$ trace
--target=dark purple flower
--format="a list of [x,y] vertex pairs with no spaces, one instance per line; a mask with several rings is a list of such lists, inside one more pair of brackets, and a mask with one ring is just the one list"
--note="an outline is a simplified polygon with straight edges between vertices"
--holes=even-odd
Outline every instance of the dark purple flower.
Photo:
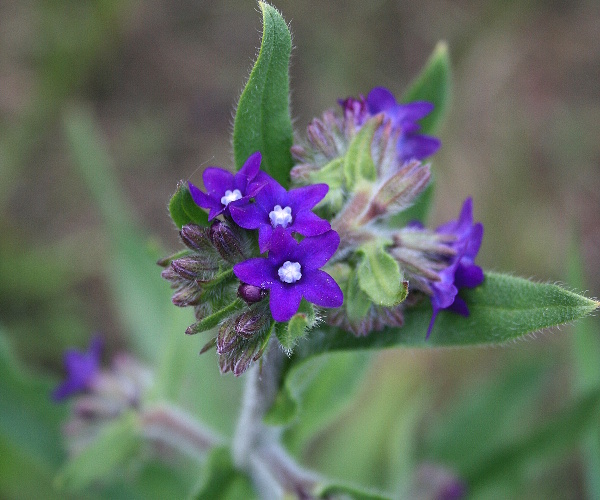
[[438,273],[441,279],[430,283],[433,294],[431,301],[433,309],[433,315],[427,331],[427,337],[429,337],[435,320],[440,310],[449,309],[464,316],[469,316],[469,311],[467,305],[463,299],[457,295],[459,289],[464,287],[472,288],[481,284],[485,278],[482,268],[473,263],[481,245],[483,234],[483,224],[479,222],[474,224],[472,213],[472,198],[467,198],[464,203],[458,219],[447,222],[436,229],[436,233],[454,237],[448,244],[456,253],[449,262],[448,266]]
[[366,99],[361,95],[359,99],[349,98],[340,102],[344,110],[346,120],[351,119],[360,127],[369,117],[382,113],[390,120],[394,130],[400,132],[397,145],[398,158],[403,162],[413,159],[421,160],[435,153],[441,145],[440,139],[417,133],[421,126],[416,122],[423,118],[433,110],[433,104],[425,101],[417,101],[405,104],[397,103],[395,98],[389,90],[383,87],[376,87],[371,90]]
[[329,188],[327,184],[318,184],[301,187],[287,191],[278,183],[269,177],[267,181],[255,195],[253,201],[247,199],[240,203],[230,207],[230,215],[238,225],[246,229],[259,229],[258,240],[261,253],[267,250],[272,236],[275,229],[280,227],[291,233],[295,232],[307,237],[319,235],[331,229],[329,222],[320,218],[310,210],[325,197]]
[[317,236],[304,238],[299,244],[288,231],[278,226],[273,232],[267,258],[255,258],[236,264],[233,268],[234,273],[241,281],[270,291],[269,305],[273,318],[280,322],[288,321],[296,312],[303,296],[307,301],[323,307],[340,307],[343,302],[343,294],[339,286],[330,275],[319,269],[333,256],[340,242],[340,237],[336,232],[331,230]]
[[84,391],[89,388],[94,379],[99,372],[100,358],[103,343],[101,337],[93,337],[88,352],[80,352],[73,349],[67,350],[64,354],[64,363],[67,374],[67,379],[55,389],[52,394],[52,399],[57,402],[61,401],[76,393]]
[[259,172],[261,160],[261,153],[257,151],[248,158],[241,169],[235,174],[217,167],[207,167],[203,173],[203,180],[207,193],[203,192],[192,183],[188,183],[191,195],[195,203],[201,207],[209,210],[209,221],[230,209],[233,203],[237,203],[246,196],[253,196],[254,192],[258,189],[266,174]]

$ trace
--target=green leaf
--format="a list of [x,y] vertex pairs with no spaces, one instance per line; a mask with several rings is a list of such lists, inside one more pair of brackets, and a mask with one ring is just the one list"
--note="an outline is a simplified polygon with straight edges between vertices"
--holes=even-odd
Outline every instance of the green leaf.
[[349,319],[352,322],[358,322],[367,314],[372,304],[372,302],[367,294],[360,288],[356,270],[352,270],[348,278],[347,284],[344,295],[344,306]]
[[[301,454],[309,444],[309,440],[332,424],[339,415],[346,410],[364,379],[366,369],[372,357],[369,352],[344,352],[312,358],[308,364],[314,372],[314,378],[307,383],[301,379],[296,379],[294,374],[288,374],[285,384],[281,389],[271,410],[275,412],[279,407],[281,414],[285,415],[284,409],[288,411],[287,418],[280,418],[279,422],[294,422],[286,431],[284,439],[287,447],[295,454]],[[306,370],[301,362],[299,370]]]
[[262,155],[261,168],[286,188],[290,185],[289,173],[293,165],[290,149],[293,142],[293,133],[289,103],[289,76],[288,72],[291,49],[291,36],[285,21],[275,8],[263,2],[259,2],[263,15],[263,33],[260,51],[249,78],[239,100],[234,121],[233,140],[234,158],[237,169],[241,168],[249,156],[259,150]]
[[513,471],[522,469],[528,461],[551,453],[556,455],[558,450],[563,452],[573,448],[585,433],[597,424],[600,413],[600,387],[577,399],[551,420],[532,432],[521,438],[489,450],[489,455],[477,463],[472,469],[460,471],[470,487],[474,490],[497,478],[508,475]]
[[186,183],[184,181],[180,181],[177,186],[177,190],[170,199],[169,208],[170,215],[178,229],[187,224],[194,223],[203,226],[208,226],[208,214],[203,210],[194,202]]
[[434,104],[434,110],[427,116],[420,121],[421,129],[424,134],[431,134],[437,131],[442,120],[448,111],[451,94],[451,67],[449,57],[447,44],[444,42],[439,42],[430,57],[425,66],[417,77],[411,84],[401,100],[404,102],[409,102],[421,100],[427,101]]
[[363,125],[360,130],[354,137],[348,147],[344,160],[344,174],[347,184],[346,188],[350,191],[358,184],[362,181],[373,182],[377,176],[377,171],[371,153],[371,145],[375,131],[382,122],[382,117],[379,115],[372,118]]
[[356,273],[360,287],[372,300],[375,304],[387,307],[395,306],[402,302],[406,297],[408,292],[408,287],[404,281],[398,264],[394,258],[389,255],[381,244],[376,242],[363,245],[359,250],[363,257],[356,269]]
[[133,210],[128,204],[116,177],[114,165],[103,141],[103,137],[94,120],[92,113],[85,109],[72,109],[65,115],[65,130],[74,163],[91,193],[104,221],[109,238],[110,252],[106,266],[115,303],[123,323],[131,334],[138,352],[149,360],[155,359],[164,348],[165,332],[171,331],[172,319],[175,314],[170,299],[170,293],[156,265],[157,254],[150,251],[148,240],[134,223]]
[[[572,346],[576,376],[575,386],[581,393],[600,387],[600,343],[598,323],[596,319],[591,317],[587,317],[576,323],[572,340]],[[588,498],[600,498],[600,425],[589,430],[582,443],[585,484]],[[580,289],[585,289],[584,267],[581,254],[577,244],[578,238],[573,237],[568,254],[568,274],[569,282]]]
[[394,497],[391,495],[382,493],[374,490],[352,485],[339,483],[333,481],[318,487],[314,493],[318,498],[337,498],[337,495],[347,495],[354,500],[390,500]]
[[286,351],[290,352],[296,344],[298,340],[304,336],[307,330],[311,328],[315,323],[315,314],[313,306],[305,300],[302,300],[297,313],[286,323],[277,323],[275,329],[277,337],[282,346]]
[[249,478],[234,467],[228,448],[216,448],[211,453],[209,457],[199,485],[197,486],[196,491],[192,496],[195,500],[212,500],[216,498],[226,500],[232,500],[245,499],[252,500],[257,498]]
[[425,338],[432,311],[428,299],[406,310],[404,327],[395,329],[391,328],[362,337],[356,337],[344,331],[323,327],[313,330],[307,340],[297,346],[294,356],[301,358],[338,350],[375,349],[404,346],[417,347],[467,346],[504,343],[519,338],[536,331],[570,322],[588,315],[598,308],[599,303],[553,284],[536,283],[525,279],[494,273],[486,273],[484,283],[477,288],[461,290],[460,295],[468,304],[470,315],[465,317],[446,311],[440,312],[429,339]]
[[68,461],[59,473],[56,479],[57,487],[71,491],[80,491],[98,479],[105,479],[116,470],[123,466],[126,461],[136,453],[141,441],[138,431],[138,423],[137,416],[132,413],[106,425],[92,443],[80,453]]

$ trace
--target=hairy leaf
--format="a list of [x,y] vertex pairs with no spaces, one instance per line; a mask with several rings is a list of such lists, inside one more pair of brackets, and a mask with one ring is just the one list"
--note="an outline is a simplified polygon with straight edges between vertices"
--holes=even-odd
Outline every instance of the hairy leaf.
[[293,141],[293,133],[289,103],[289,76],[288,72],[291,49],[291,36],[285,21],[275,8],[263,2],[259,2],[263,15],[263,35],[260,51],[247,83],[239,99],[234,121],[233,142],[235,165],[239,170],[251,154],[259,150],[262,155],[261,168],[286,188],[290,185],[289,173],[293,165],[290,149]]
[[179,230],[186,224],[194,223],[203,226],[208,226],[208,214],[197,205],[193,200],[190,192],[185,182],[180,181],[177,186],[177,190],[170,199],[168,208],[172,219]]
[[407,102],[424,100],[434,104],[434,109],[430,114],[420,121],[421,127],[421,131],[426,134],[431,134],[437,131],[442,120],[448,111],[451,94],[451,68],[448,51],[448,45],[444,42],[439,42],[433,52],[423,69],[409,87],[403,96],[402,101]]

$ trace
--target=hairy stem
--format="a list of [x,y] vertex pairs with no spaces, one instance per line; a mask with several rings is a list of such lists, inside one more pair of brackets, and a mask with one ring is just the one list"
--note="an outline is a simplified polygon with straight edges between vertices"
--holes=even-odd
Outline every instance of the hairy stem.
[[249,474],[262,497],[270,499],[280,499],[291,494],[300,499],[309,499],[318,482],[318,476],[301,468],[280,444],[281,428],[265,425],[262,420],[276,397],[279,387],[284,357],[283,350],[276,338],[272,338],[263,359],[262,367],[255,365],[246,373],[246,384],[241,411],[232,445],[232,452],[235,465]]

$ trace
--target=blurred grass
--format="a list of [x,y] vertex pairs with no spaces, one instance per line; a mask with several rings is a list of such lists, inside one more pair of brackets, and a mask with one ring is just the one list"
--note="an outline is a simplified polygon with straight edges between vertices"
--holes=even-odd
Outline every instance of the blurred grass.
[[[101,330],[109,339],[109,349],[133,345],[136,328],[140,354],[156,348],[144,342],[143,309],[125,317],[119,306],[131,292],[113,296],[115,279],[130,279],[111,262],[117,237],[105,226],[107,215],[125,219],[138,237],[132,252],[144,248],[143,267],[169,295],[152,264],[153,252],[179,245],[165,206],[179,179],[200,180],[201,166],[231,164],[230,115],[259,40],[260,21],[254,1],[194,2],[35,0],[0,4],[0,288],[0,322],[20,357],[37,370],[58,372],[61,351],[68,345],[84,345],[92,331]],[[455,216],[465,196],[474,195],[476,218],[485,222],[486,232],[480,258],[485,267],[551,281],[564,278],[572,219],[578,220],[585,281],[593,294],[600,290],[600,150],[596,126],[600,119],[600,48],[598,44],[599,2],[419,2],[363,1],[308,3],[281,0],[275,3],[292,25],[295,48],[292,59],[292,110],[300,136],[307,121],[341,97],[365,93],[374,85],[385,85],[400,95],[441,38],[448,41],[455,83],[451,110],[441,134],[444,146],[433,162],[436,175],[436,203],[432,218],[433,225]],[[597,387],[595,358],[597,321],[579,322],[573,339],[564,332],[502,349],[424,353],[398,352],[384,355],[366,383],[372,398],[363,395],[341,420],[331,424],[329,438],[306,449],[304,459],[335,475],[359,477],[395,488],[400,477],[408,477],[417,459],[414,433],[432,432],[453,415],[452,404],[467,400],[465,414],[479,433],[476,409],[505,411],[532,432],[536,422],[563,409],[571,397],[571,382],[582,390]],[[197,358],[198,342],[181,337],[163,363],[163,371],[184,352],[180,384],[160,390],[177,396],[222,432],[231,431],[240,384],[217,374],[214,358]],[[567,498],[598,492],[598,433],[593,431],[582,458],[564,448],[550,460],[522,470],[533,470],[531,479],[514,479],[523,491],[551,494],[559,488]],[[74,109],[88,110],[114,167],[112,185],[90,176],[85,186],[63,135],[63,118]],[[100,161],[93,149],[79,152],[78,161]],[[85,133],[86,123],[71,122],[70,138]],[[455,452],[466,445],[447,430],[446,438]],[[126,203],[120,209],[112,196],[121,189]],[[570,273],[567,284],[583,289],[583,282]],[[382,444],[382,429],[392,429],[393,440]],[[516,398],[500,389],[510,379]],[[519,373],[530,373],[529,383],[520,384]],[[414,394],[399,388],[421,386]],[[406,380],[397,380],[406,364]],[[373,463],[387,464],[373,473]],[[186,324],[185,314],[172,322]],[[480,387],[501,387],[486,393]]]

